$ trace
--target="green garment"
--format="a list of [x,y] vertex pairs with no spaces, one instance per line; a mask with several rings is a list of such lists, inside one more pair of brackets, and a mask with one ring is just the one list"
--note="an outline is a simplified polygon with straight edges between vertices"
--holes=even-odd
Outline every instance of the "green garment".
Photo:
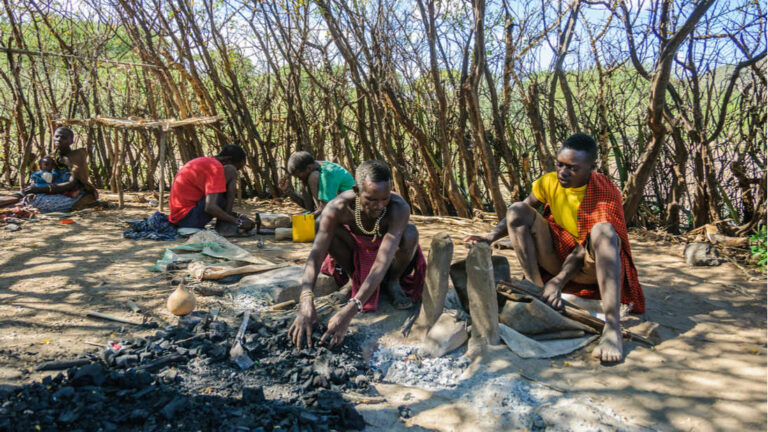
[[316,161],[320,166],[320,174],[318,188],[318,200],[326,202],[329,202],[342,192],[352,189],[355,184],[355,180],[349,172],[341,166],[332,162],[322,161]]

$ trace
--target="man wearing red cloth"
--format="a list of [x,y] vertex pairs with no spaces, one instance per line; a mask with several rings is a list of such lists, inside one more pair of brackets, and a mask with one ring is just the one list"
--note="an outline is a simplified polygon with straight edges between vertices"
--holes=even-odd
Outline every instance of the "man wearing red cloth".
[[[492,232],[485,236],[469,236],[464,240],[469,243],[484,241],[492,243],[508,233],[526,278],[543,288],[543,297],[555,308],[562,308],[561,291],[570,292],[582,296],[601,298],[606,324],[599,343],[593,352],[594,356],[604,362],[616,362],[623,358],[619,302],[629,305],[632,312],[641,313],[645,312],[645,303],[632,258],[623,211],[621,193],[607,177],[594,171],[597,158],[597,148],[594,139],[589,135],[577,133],[565,140],[557,155],[556,171],[546,174],[534,182],[531,195],[509,207],[507,215]],[[545,204],[543,216],[535,210]]]
[[169,221],[179,228],[196,228],[203,229],[214,217],[220,222],[231,224],[246,231],[254,228],[254,223],[244,215],[237,215],[231,211],[235,200],[238,171],[244,168],[246,161],[246,154],[240,146],[231,144],[224,146],[218,155],[214,157],[202,157],[190,160],[178,171],[172,184],[169,200]]
[[331,347],[342,342],[351,320],[357,313],[376,310],[381,288],[390,297],[396,308],[410,308],[413,301],[420,299],[426,271],[426,262],[418,243],[418,232],[415,226],[409,223],[410,207],[401,196],[392,192],[392,178],[390,170],[384,162],[372,160],[363,163],[357,168],[354,188],[341,193],[324,207],[319,220],[319,229],[305,266],[298,314],[289,332],[292,341],[299,347],[305,339],[310,347],[312,327],[317,320],[314,304],[313,289],[319,272],[331,274],[338,278],[342,274],[352,280],[351,298],[348,303],[330,319],[327,332],[323,336],[321,341],[329,340]]

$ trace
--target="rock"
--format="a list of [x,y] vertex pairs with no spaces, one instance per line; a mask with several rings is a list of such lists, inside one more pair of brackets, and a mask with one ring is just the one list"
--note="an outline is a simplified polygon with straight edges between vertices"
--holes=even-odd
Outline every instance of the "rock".
[[361,374],[361,375],[356,376],[354,380],[355,387],[359,389],[366,389],[370,386],[370,382],[367,376]]
[[400,418],[405,419],[411,418],[412,416],[412,409],[404,405],[400,405],[402,406],[398,406],[398,411]]
[[245,403],[252,404],[256,404],[264,402],[265,400],[263,389],[261,386],[256,386],[254,387],[243,387],[242,392],[242,399]]
[[292,223],[291,222],[291,217],[286,214],[278,214],[260,213],[259,216],[261,220],[262,227],[270,229],[283,228],[290,227]]
[[704,242],[694,242],[686,245],[683,255],[687,264],[693,266],[717,266],[722,264],[717,248],[712,244]]
[[90,385],[101,386],[106,379],[106,370],[101,365],[94,363],[80,367],[81,368],[75,370],[72,379],[72,384],[76,386],[85,386]]
[[176,414],[186,406],[187,402],[184,398],[180,397],[176,397],[163,408],[160,412],[167,420],[171,420],[175,418]]
[[130,354],[123,354],[118,356],[114,358],[115,366],[119,368],[126,368],[133,365],[137,364],[139,361],[139,356]]
[[467,329],[467,323],[457,319],[453,316],[443,312],[431,328],[425,338],[423,346],[419,353],[423,356],[432,357],[440,357],[460,347],[468,340],[469,336]]
[[[301,281],[304,271],[303,266],[289,266],[249,276],[242,278],[238,285],[238,290],[235,296],[236,307],[239,299],[244,302],[246,298],[254,298],[279,303],[291,300],[299,301],[301,286]],[[320,297],[334,292],[339,289],[332,277],[322,274],[318,276],[314,291],[316,297]]]
[[75,390],[73,387],[69,386],[65,386],[63,387],[62,387],[58,390],[52,396],[54,400],[59,400],[72,398],[75,394]]
[[150,414],[146,409],[137,408],[132,410],[128,417],[130,422],[137,423],[142,423],[146,421]]
[[12,232],[18,231],[22,228],[19,225],[10,223],[12,224],[7,224],[5,227],[5,229]]

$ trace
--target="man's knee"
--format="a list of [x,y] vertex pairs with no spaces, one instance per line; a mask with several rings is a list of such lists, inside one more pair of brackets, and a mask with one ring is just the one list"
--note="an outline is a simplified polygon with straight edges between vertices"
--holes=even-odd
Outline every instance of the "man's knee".
[[590,240],[596,250],[607,247],[616,249],[618,246],[618,234],[612,225],[607,222],[602,222],[594,225],[590,233]]
[[418,244],[419,236],[416,226],[412,224],[408,224],[406,228],[403,233],[400,244],[401,247],[411,248]]
[[536,213],[534,209],[524,202],[520,201],[512,204],[507,211],[507,224],[511,227],[530,227],[535,217]]

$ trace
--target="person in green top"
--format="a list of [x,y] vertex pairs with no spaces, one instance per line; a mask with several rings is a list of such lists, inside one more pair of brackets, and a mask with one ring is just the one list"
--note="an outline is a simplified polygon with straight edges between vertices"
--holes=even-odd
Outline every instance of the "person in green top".
[[[280,189],[289,193],[290,198],[308,211],[312,212],[315,216],[319,216],[326,204],[332,200],[339,194],[354,187],[355,181],[351,174],[340,165],[326,161],[316,161],[310,153],[305,151],[300,151],[292,154],[288,159],[287,170],[289,175],[280,180],[279,185]],[[302,196],[293,191],[290,180],[293,176],[302,182]]]

